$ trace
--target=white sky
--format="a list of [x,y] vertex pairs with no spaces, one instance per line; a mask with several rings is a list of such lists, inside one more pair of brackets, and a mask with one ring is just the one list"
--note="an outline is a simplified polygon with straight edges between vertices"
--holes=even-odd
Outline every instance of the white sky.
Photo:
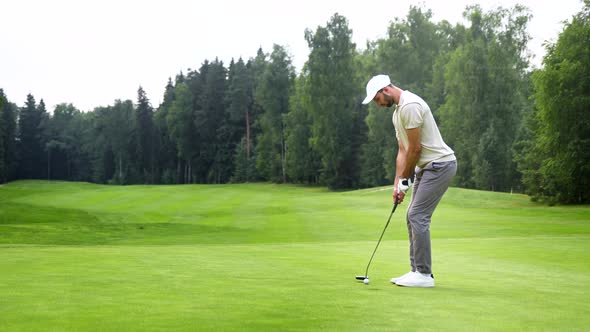
[[[303,35],[306,28],[315,29],[326,24],[336,11],[347,18],[358,48],[364,48],[367,40],[373,41],[386,35],[387,27],[395,17],[405,18],[411,5],[419,2],[409,0],[390,1],[304,0],[285,1],[275,0],[217,0],[213,1],[183,0],[102,0],[98,1],[70,0],[0,0],[0,86],[11,101],[22,107],[28,93],[33,94],[37,102],[44,98],[48,111],[53,111],[56,104],[67,102],[84,111],[112,104],[115,99],[130,99],[136,102],[138,86],[143,86],[153,106],[159,106],[168,79],[189,68],[198,69],[204,60],[214,60],[217,56],[227,67],[231,58],[253,58],[260,45],[267,54],[275,43],[286,47],[292,55],[294,65],[299,71],[310,53]],[[527,29],[532,37],[529,48],[535,56],[532,63],[539,68],[544,51],[542,45],[545,40],[555,41],[563,26],[562,22],[569,19],[583,8],[582,0],[478,0],[426,0],[420,2],[433,11],[435,23],[444,19],[452,23],[463,22],[462,15],[466,5],[478,3],[487,11],[500,5],[508,9],[518,3],[528,6],[534,16]]]

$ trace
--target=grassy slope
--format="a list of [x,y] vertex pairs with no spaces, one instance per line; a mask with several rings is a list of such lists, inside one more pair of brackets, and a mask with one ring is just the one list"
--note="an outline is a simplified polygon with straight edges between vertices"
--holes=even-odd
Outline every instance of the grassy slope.
[[390,277],[407,272],[407,237],[403,220],[404,208],[398,209],[372,266],[370,286],[354,283],[353,276],[362,273],[390,210],[390,190],[366,190],[334,194],[318,188],[261,184],[222,186],[138,186],[116,187],[76,183],[24,182],[0,186],[0,316],[0,330],[222,330],[226,329],[337,330],[371,329],[376,330],[523,330],[585,329],[590,321],[590,311],[585,290],[590,278],[590,207],[548,207],[536,205],[523,196],[455,189],[451,188],[435,214],[432,231],[437,288],[428,290],[399,288],[388,283]]

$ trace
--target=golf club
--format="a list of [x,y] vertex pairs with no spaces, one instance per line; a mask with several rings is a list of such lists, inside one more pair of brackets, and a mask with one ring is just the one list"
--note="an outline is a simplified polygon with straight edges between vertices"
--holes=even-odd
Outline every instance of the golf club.
[[396,198],[393,208],[385,226],[383,230],[375,248],[372,254],[368,264],[366,268],[365,275],[363,276],[356,276],[356,280],[364,281],[365,285],[369,283],[368,270],[379,245],[386,230],[390,222],[391,218],[394,213],[396,209],[398,204],[397,200]]

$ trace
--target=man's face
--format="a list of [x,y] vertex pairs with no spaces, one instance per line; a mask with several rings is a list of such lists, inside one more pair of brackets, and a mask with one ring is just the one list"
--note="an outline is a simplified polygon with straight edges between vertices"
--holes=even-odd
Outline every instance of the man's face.
[[384,93],[383,89],[382,89],[378,91],[373,100],[378,106],[385,107],[390,107],[394,105],[394,101],[393,97],[388,95]]

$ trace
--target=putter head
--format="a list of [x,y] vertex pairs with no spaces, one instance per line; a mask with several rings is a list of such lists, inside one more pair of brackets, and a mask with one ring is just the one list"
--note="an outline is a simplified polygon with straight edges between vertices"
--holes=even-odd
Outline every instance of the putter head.
[[363,280],[368,278],[368,276],[356,276],[355,278],[356,280],[365,281]]

